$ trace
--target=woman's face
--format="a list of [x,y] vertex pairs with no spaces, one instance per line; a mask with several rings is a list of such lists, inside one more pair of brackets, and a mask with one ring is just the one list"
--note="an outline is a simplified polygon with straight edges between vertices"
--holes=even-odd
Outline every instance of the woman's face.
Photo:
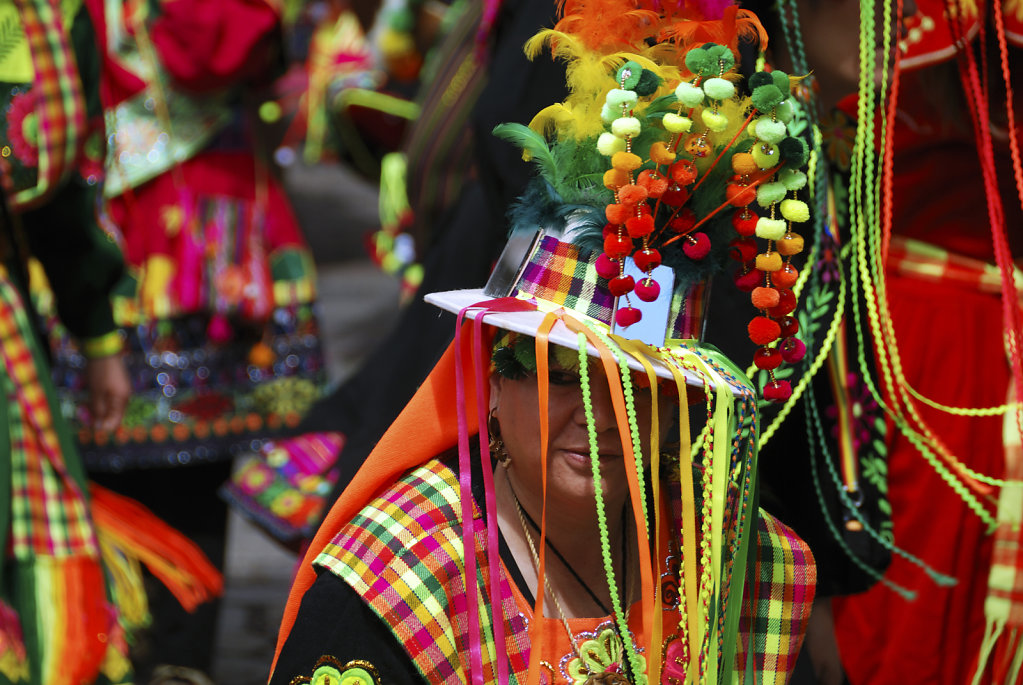
[[[549,390],[548,508],[593,510],[594,494],[586,416],[578,372],[557,367],[552,362]],[[533,373],[520,380],[508,379],[496,373],[491,376],[491,408],[495,411],[502,438],[511,461],[508,470],[508,475],[519,497],[529,510],[537,512],[542,501],[541,446],[537,376]],[[610,508],[626,500],[628,490],[623,448],[606,376],[598,363],[591,363],[589,367],[592,412],[596,430],[604,495]],[[636,414],[645,457],[648,450],[652,402],[649,389],[634,387]],[[677,404],[662,396],[657,403],[662,436],[667,433],[672,410],[677,411]]]

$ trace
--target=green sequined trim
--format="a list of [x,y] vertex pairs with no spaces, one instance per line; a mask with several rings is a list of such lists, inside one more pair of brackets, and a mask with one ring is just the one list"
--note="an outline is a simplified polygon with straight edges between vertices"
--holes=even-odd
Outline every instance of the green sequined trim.
[[311,676],[297,676],[291,680],[290,685],[380,685],[379,671],[369,662],[364,660],[352,660],[343,665],[334,657],[325,655],[320,657],[314,666]]

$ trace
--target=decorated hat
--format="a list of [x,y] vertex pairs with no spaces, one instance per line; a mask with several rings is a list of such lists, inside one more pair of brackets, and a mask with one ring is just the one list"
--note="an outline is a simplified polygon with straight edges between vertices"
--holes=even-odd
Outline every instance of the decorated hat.
[[[543,109],[528,126],[504,124],[494,133],[519,145],[539,171],[510,213],[511,230],[509,242],[485,288],[430,294],[426,301],[472,318],[509,297],[521,304],[488,314],[487,323],[534,336],[550,311],[559,314],[549,340],[572,349],[580,343],[573,319],[648,357],[660,377],[671,378],[671,359],[701,340],[710,278],[734,264],[735,286],[750,294],[751,306],[746,312],[722,312],[718,315],[744,317],[751,340],[759,346],[753,362],[773,376],[763,392],[768,399],[784,400],[792,393],[787,381],[772,379],[781,363],[800,361],[805,351],[793,313],[798,272],[791,259],[804,249],[798,226],[809,219],[809,208],[800,195],[806,184],[807,145],[786,127],[793,114],[789,76],[779,71],[754,73],[747,81],[738,73],[737,43],[744,38],[767,41],[756,16],[733,6],[710,11],[682,6],[674,12],[633,9],[611,21],[579,3],[569,3],[556,29],[539,32],[525,47],[533,59],[547,46],[567,63],[568,99]],[[631,359],[632,369],[643,369],[642,361]],[[700,385],[698,374],[687,377],[691,384]]]

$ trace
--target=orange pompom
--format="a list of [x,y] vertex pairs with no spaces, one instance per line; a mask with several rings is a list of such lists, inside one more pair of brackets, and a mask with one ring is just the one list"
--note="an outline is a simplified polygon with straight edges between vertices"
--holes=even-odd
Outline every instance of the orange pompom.
[[626,236],[620,236],[614,233],[611,233],[604,237],[604,250],[610,258],[615,259],[621,258],[628,255],[632,250],[632,241]]
[[669,174],[676,183],[683,186],[688,185],[695,181],[697,176],[697,170],[693,162],[689,160],[684,159],[673,163],[669,169]]
[[609,223],[616,225],[624,224],[627,219],[635,213],[628,206],[621,204],[609,204],[606,208],[605,214]]
[[737,175],[744,176],[752,174],[759,170],[753,158],[752,154],[748,153],[737,153],[732,156],[731,161],[732,169]]
[[664,164],[671,164],[676,158],[676,154],[668,150],[666,145],[663,141],[659,141],[652,144],[650,148],[650,157],[653,162],[659,165]]
[[604,172],[603,181],[605,187],[612,190],[625,185],[629,183],[629,176],[627,172],[619,169],[611,168]]
[[772,275],[772,282],[778,287],[784,289],[789,289],[795,284],[799,276],[799,272],[790,264],[785,264],[782,268],[776,271]]
[[632,153],[623,151],[618,151],[612,157],[612,165],[614,168],[626,171],[633,171],[642,165],[642,159],[638,156]]
[[648,196],[647,190],[641,186],[633,184],[628,184],[619,188],[618,194],[619,202],[622,204],[635,206],[646,200]]
[[272,366],[276,356],[270,346],[263,342],[259,342],[250,349],[248,358],[251,365],[261,368],[266,368]]
[[788,256],[796,255],[803,251],[804,247],[804,239],[798,233],[788,232],[779,239],[776,243],[777,250],[783,255]]
[[777,322],[769,318],[762,316],[758,316],[752,319],[748,327],[749,337],[754,344],[761,346],[769,344],[780,337],[780,327]]
[[776,272],[782,268],[782,262],[781,255],[776,252],[769,252],[756,255],[755,265],[757,270],[768,272]]
[[753,202],[756,198],[756,188],[752,186],[741,185],[736,183],[731,183],[726,186],[726,199],[729,204],[736,207],[744,207]]
[[661,197],[668,187],[668,180],[664,175],[654,170],[647,169],[641,172],[636,180],[637,184],[646,188],[649,197],[656,199]]
[[778,305],[780,300],[780,294],[775,288],[767,287],[756,287],[751,294],[751,300],[754,307],[761,310],[769,309]]
[[626,227],[631,238],[637,239],[642,238],[650,234],[653,230],[654,226],[654,222],[652,217],[648,215],[630,217],[626,222]]

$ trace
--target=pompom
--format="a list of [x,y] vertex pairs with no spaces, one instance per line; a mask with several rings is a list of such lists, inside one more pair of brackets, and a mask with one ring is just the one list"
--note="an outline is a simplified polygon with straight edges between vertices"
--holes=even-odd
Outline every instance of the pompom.
[[600,134],[597,141],[597,148],[599,153],[605,156],[611,156],[625,151],[626,145],[624,140],[615,136],[613,133],[605,132]]
[[796,233],[788,232],[780,238],[777,243],[777,250],[784,256],[792,256],[800,253],[804,248],[804,241],[803,237]]
[[655,249],[650,248],[638,251],[632,256],[637,268],[646,273],[660,266],[662,260],[660,252]]
[[751,302],[756,309],[764,310],[772,308],[778,305],[780,298],[779,292],[775,288],[767,287],[756,287],[751,294]]
[[765,385],[763,392],[764,399],[776,403],[783,402],[791,397],[792,393],[791,384],[786,380],[775,380]]
[[784,100],[785,96],[774,84],[768,84],[754,88],[751,98],[752,104],[759,112],[766,113],[770,112],[775,106]]
[[608,288],[614,296],[619,297],[631,292],[634,288],[635,284],[633,277],[629,275],[621,275],[613,278],[609,281]]
[[726,100],[732,98],[735,93],[735,87],[729,80],[716,77],[705,80],[702,85],[704,91],[708,97],[717,100]]
[[648,196],[655,199],[659,198],[668,189],[668,181],[666,177],[658,171],[648,169],[643,171],[639,174],[636,183],[647,190]]
[[598,275],[603,278],[609,280],[615,277],[619,274],[619,265],[606,253],[602,252],[597,258],[595,262],[595,269]]
[[616,225],[624,224],[627,219],[634,214],[629,206],[622,204],[608,204],[605,210],[605,215],[609,223]]
[[759,170],[759,169],[751,153],[737,153],[732,156],[731,161],[732,168],[735,173],[740,176],[747,176],[752,174]]
[[735,213],[732,218],[732,224],[736,231],[742,236],[753,236],[759,219],[758,215],[746,208]]
[[689,198],[690,194],[688,190],[677,185],[679,184],[671,183],[660,199],[666,204],[673,207],[678,207],[684,204]]
[[785,198],[786,190],[782,184],[773,180],[772,182],[762,183],[757,189],[757,200],[759,205],[765,209]]
[[660,286],[656,281],[650,278],[646,278],[640,280],[635,287],[635,295],[641,300],[647,302],[651,302],[657,299],[660,293]]
[[799,169],[789,168],[784,168],[778,175],[778,180],[790,191],[797,191],[806,186],[807,180],[806,174]]
[[619,169],[611,168],[604,172],[603,181],[605,187],[612,190],[625,185],[629,183],[629,177],[628,172]]
[[633,171],[642,165],[642,160],[638,155],[628,152],[620,151],[613,154],[612,159],[612,166],[617,169],[621,169],[627,171]]
[[673,152],[667,149],[667,145],[661,141],[656,141],[650,147],[650,158],[655,164],[662,165],[671,164],[676,159],[677,155]]
[[797,334],[799,330],[798,320],[794,317],[787,315],[778,320],[781,330],[781,337],[789,337]]
[[226,317],[220,314],[216,314],[210,320],[207,329],[207,336],[214,344],[224,344],[231,340],[233,336],[233,330]]
[[779,270],[775,271],[772,275],[772,279],[775,285],[780,288],[790,288],[795,284],[798,279],[799,275],[798,271],[790,264],[786,264]]
[[682,250],[690,259],[698,261],[704,259],[710,251],[711,247],[711,243],[709,238],[703,231],[690,234],[684,241]]
[[761,86],[773,84],[773,80],[769,72],[759,71],[752,74],[748,80],[749,88],[754,89]]
[[769,344],[778,338],[780,334],[780,328],[777,322],[764,316],[758,316],[753,318],[748,326],[748,333],[751,340],[754,344],[762,346]]
[[657,74],[652,71],[644,69],[641,74],[639,81],[634,87],[635,92],[641,96],[646,96],[651,95],[656,92],[663,82],[663,81]]
[[669,222],[669,228],[676,233],[685,233],[692,229],[697,220],[694,213],[691,209],[687,208],[682,210],[679,214]]
[[728,126],[728,118],[717,111],[708,109],[701,110],[701,119],[707,129],[713,132],[719,132],[725,130]]
[[756,255],[755,264],[757,270],[765,272],[775,272],[782,268],[782,260],[781,255],[776,252],[770,252]]
[[806,203],[801,200],[789,198],[782,201],[780,205],[780,210],[783,217],[789,221],[800,223],[809,220],[809,209]]
[[631,109],[635,106],[638,100],[637,95],[634,91],[616,88],[611,90],[607,93],[606,100],[606,104],[613,108],[617,108],[618,114],[621,115],[623,105]]
[[639,239],[649,235],[654,230],[654,222],[652,217],[648,215],[643,215],[639,216],[633,216],[626,220],[626,227],[630,237],[634,239]]
[[782,141],[778,145],[779,152],[787,167],[801,167],[806,163],[809,153],[809,149],[807,143],[800,138],[788,137]]
[[642,129],[640,121],[634,117],[621,117],[612,122],[611,131],[616,137],[623,138],[634,138],[640,135]]
[[251,365],[261,368],[268,368],[272,366],[276,357],[271,347],[267,344],[263,342],[259,342],[254,345],[250,349],[248,356],[248,360]]
[[795,108],[792,99],[788,98],[777,105],[774,111],[774,114],[776,118],[786,124],[791,121],[795,113]]
[[797,305],[797,300],[795,295],[791,289],[778,289],[780,299],[779,304],[769,310],[769,314],[774,317],[779,318],[792,313],[795,309]]
[[735,238],[730,243],[730,256],[737,261],[744,263],[748,263],[757,256],[758,248],[756,241],[752,238]]
[[692,157],[697,158],[706,157],[712,149],[704,133],[695,133],[688,136],[684,144],[685,149]]
[[703,102],[705,95],[702,89],[688,82],[683,81],[676,87],[675,92],[676,98],[685,106],[691,108],[697,107]]
[[782,362],[782,355],[777,348],[770,347],[760,347],[754,354],[753,362],[758,369],[765,370],[772,370],[778,368]]
[[760,143],[754,145],[750,152],[755,162],[759,168],[764,169],[772,168],[782,161],[778,145],[764,142]]
[[668,111],[663,117],[662,121],[664,128],[671,133],[687,133],[691,128],[693,123],[691,119]]
[[632,249],[632,241],[626,236],[620,236],[616,234],[610,234],[604,238],[604,251],[611,259],[622,258],[631,253]]
[[716,73],[718,65],[716,59],[710,55],[706,49],[702,48],[694,48],[685,54],[684,62],[687,69],[692,73],[699,76],[705,76],[712,73]]
[[735,57],[731,49],[724,45],[711,43],[703,46],[714,61],[716,70],[722,72],[726,72],[732,69],[735,65]]
[[726,199],[729,204],[736,207],[745,207],[751,203],[756,197],[756,187],[738,183],[729,183],[726,187]]
[[600,115],[601,120],[604,124],[609,125],[622,114],[621,108],[616,108],[606,103],[602,106]]
[[794,337],[787,337],[781,345],[781,355],[785,362],[790,363],[796,363],[800,361],[804,358],[806,351],[806,346],[802,341]]
[[776,69],[770,72],[773,84],[787,97],[790,93],[791,89],[790,82],[788,75],[784,72]]
[[775,121],[768,117],[764,116],[757,119],[754,126],[755,134],[758,138],[765,142],[777,144],[786,137],[788,133],[786,125],[780,121]]
[[640,321],[642,317],[642,313],[639,309],[632,307],[624,307],[618,309],[615,314],[615,321],[619,327],[626,328]]
[[627,184],[620,187],[618,193],[619,203],[627,205],[637,205],[648,198],[647,190],[642,186],[634,184]]
[[686,186],[694,182],[697,177],[697,170],[695,164],[689,160],[683,159],[675,162],[669,167],[669,174],[674,182],[682,186]]
[[634,89],[639,82],[642,75],[643,69],[636,61],[628,60],[617,70],[615,79],[617,83],[626,89]]
[[755,233],[757,237],[766,240],[778,240],[783,237],[787,229],[786,221],[776,219],[772,219],[768,217],[760,217],[756,225]]
[[738,290],[742,292],[750,292],[763,282],[763,276],[755,270],[745,272],[738,270],[733,279]]

